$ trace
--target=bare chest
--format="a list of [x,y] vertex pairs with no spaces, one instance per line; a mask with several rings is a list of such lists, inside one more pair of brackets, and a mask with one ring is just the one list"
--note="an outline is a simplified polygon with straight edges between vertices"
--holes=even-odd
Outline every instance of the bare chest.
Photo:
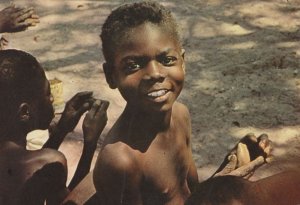
[[141,162],[141,169],[143,173],[143,178],[141,184],[142,189],[142,193],[144,197],[145,204],[149,204],[146,201],[150,199],[149,205],[154,203],[151,200],[156,200],[165,204],[175,199],[181,201],[185,199],[190,193],[187,184],[187,176],[189,165],[188,152],[188,148],[186,144],[183,135],[182,139],[171,141],[169,141],[169,144],[164,144],[162,147],[159,143],[157,144],[153,143],[146,152],[141,155],[140,164]]

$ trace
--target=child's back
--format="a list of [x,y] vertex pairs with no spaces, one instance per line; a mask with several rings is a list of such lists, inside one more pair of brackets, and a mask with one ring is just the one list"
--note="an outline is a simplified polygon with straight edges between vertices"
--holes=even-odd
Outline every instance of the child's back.
[[[66,171],[67,171],[66,159],[62,154],[55,150],[45,149],[34,151],[28,151],[16,143],[7,141],[1,144],[0,151],[0,194],[0,204],[5,204],[9,205],[18,204],[43,204],[46,197],[52,192],[57,193],[57,190],[64,189],[67,175]],[[30,192],[34,193],[36,194],[30,194]],[[28,196],[34,197],[32,199]]]

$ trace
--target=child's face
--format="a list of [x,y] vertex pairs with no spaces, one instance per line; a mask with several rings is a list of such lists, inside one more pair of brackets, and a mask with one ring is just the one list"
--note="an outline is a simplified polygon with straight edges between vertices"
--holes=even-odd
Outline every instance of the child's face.
[[115,52],[114,65],[113,70],[111,74],[106,74],[106,78],[110,78],[110,86],[118,89],[128,104],[144,110],[159,111],[166,111],[170,110],[173,104],[182,90],[184,79],[184,66],[183,51],[176,41],[172,38],[170,34],[158,26],[150,23],[146,23],[131,30],[129,34],[123,38]]
[[34,120],[35,120],[36,123],[35,123],[38,129],[48,129],[50,123],[54,116],[54,110],[52,105],[53,101],[53,98],[50,91],[50,85],[47,79],[45,77],[44,86],[42,91],[42,95],[40,99],[38,99],[37,104],[35,110],[36,115]]

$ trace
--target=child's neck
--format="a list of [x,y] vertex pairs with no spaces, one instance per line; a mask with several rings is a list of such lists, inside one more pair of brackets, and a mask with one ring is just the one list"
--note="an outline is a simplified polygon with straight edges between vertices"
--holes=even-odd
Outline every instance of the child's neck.
[[137,129],[141,128],[146,131],[148,131],[152,130],[158,132],[160,132],[166,130],[170,127],[171,118],[171,114],[172,110],[170,110],[166,112],[149,112],[141,110],[142,109],[131,108],[127,105],[123,113],[123,116],[127,118],[128,120],[132,125],[136,125]]
[[124,124],[123,123],[125,133],[121,134],[124,136],[123,140],[129,145],[136,149],[140,150],[142,152],[146,151],[154,139],[159,136],[161,137],[168,136],[168,133],[171,129],[171,110],[167,112],[144,112],[140,110],[134,109],[130,109],[126,107],[121,117]]
[[0,133],[1,140],[0,140],[1,142],[10,141],[15,143],[25,148],[27,143],[26,138],[28,132],[23,130],[23,128],[16,126],[11,126],[13,127],[7,126],[7,129],[3,130],[2,129],[2,133]]
[[13,142],[18,145],[22,147],[26,148],[27,141],[26,140],[26,135],[22,136],[22,138],[19,134],[18,136],[16,135],[10,135],[10,137],[6,136],[8,137],[2,138],[2,137],[1,135],[2,140],[1,138],[0,143],[9,142],[7,141]]

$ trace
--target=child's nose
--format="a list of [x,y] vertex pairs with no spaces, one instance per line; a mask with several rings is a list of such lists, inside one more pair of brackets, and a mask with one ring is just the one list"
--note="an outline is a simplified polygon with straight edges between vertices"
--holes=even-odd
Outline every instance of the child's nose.
[[143,78],[145,80],[160,80],[165,78],[166,76],[166,75],[162,67],[158,62],[154,61],[150,61],[147,66],[146,69],[146,73]]

